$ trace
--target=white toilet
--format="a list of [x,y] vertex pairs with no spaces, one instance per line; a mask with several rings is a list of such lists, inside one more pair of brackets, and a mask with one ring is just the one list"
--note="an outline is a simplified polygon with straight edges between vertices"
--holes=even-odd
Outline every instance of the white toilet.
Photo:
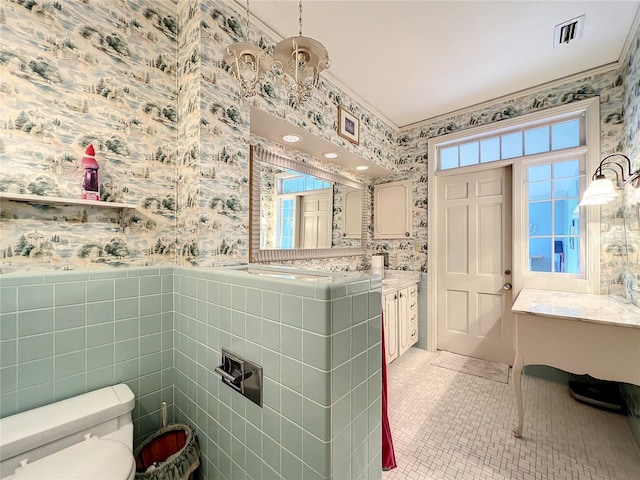
[[4,480],[41,480],[46,479],[85,480],[89,479],[130,480],[135,477],[135,460],[133,454],[133,425],[131,415],[135,401],[134,394],[127,385],[121,384],[91,392],[38,408],[0,419],[0,478]]

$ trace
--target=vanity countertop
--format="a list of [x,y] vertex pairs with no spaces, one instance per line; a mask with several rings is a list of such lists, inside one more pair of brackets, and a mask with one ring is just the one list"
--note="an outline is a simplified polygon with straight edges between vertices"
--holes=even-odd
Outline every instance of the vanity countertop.
[[419,282],[419,272],[415,271],[393,270],[385,270],[385,275],[382,281],[382,292],[384,293],[402,288]]
[[627,303],[620,297],[613,298],[607,295],[602,295],[531,289],[522,289],[512,307],[513,313],[529,314],[543,316],[567,318],[585,322],[602,323],[634,328],[640,328],[640,309],[633,304]]

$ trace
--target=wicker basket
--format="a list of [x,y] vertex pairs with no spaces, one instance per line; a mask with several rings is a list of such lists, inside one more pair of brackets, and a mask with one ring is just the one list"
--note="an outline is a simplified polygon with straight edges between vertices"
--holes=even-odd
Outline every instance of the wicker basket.
[[190,476],[200,465],[200,451],[196,435],[188,425],[176,424],[167,426],[148,437],[138,446],[135,452],[136,468],[135,479],[156,480],[188,480]]

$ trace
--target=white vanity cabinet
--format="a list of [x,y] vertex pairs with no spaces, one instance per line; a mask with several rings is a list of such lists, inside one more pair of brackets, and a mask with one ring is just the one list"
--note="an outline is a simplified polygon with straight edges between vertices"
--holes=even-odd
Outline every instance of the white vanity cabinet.
[[377,239],[408,238],[412,235],[412,183],[410,179],[405,181],[391,182],[382,184],[374,185],[374,226],[373,237]]
[[399,343],[399,355],[401,355],[417,342],[418,338],[417,321],[418,317],[417,312],[417,285],[413,285],[400,291],[401,298],[398,307],[398,317],[399,333],[398,337]]
[[415,283],[408,286],[397,287],[392,289],[385,289],[383,283],[383,308],[385,343],[386,350],[385,355],[387,363],[390,363],[401,355],[417,342],[418,338],[417,321],[418,317],[417,306],[417,284]]

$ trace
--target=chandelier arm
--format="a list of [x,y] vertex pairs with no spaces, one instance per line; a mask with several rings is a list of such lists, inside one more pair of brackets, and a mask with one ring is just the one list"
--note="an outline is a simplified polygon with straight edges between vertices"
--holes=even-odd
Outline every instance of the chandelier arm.
[[246,17],[247,15],[246,21],[247,33],[246,37],[248,41],[250,22],[250,11],[249,0],[247,0],[246,3]]
[[299,0],[299,36],[302,36],[303,21],[302,16],[302,8],[303,10],[302,4],[302,0]]

